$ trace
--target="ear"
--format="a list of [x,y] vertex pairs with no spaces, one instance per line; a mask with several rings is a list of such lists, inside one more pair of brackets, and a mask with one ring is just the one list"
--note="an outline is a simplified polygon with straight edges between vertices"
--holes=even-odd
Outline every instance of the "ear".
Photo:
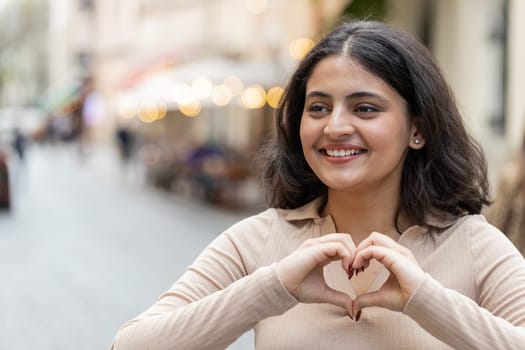
[[413,125],[411,129],[411,134],[409,142],[409,147],[415,150],[418,150],[423,148],[425,144],[425,140],[424,136],[420,133],[416,126],[417,125]]

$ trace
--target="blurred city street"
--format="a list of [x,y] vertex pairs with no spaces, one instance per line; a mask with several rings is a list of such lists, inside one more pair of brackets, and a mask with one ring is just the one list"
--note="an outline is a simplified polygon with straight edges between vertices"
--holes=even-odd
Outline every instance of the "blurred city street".
[[[494,192],[507,169],[504,165],[522,150],[525,125],[525,39],[525,0],[329,0],[215,0],[211,1],[165,0],[0,0],[0,350],[81,350],[108,349],[119,327],[154,303],[186,269],[208,243],[237,220],[259,211],[265,199],[257,184],[257,155],[276,127],[275,118],[293,72],[323,34],[344,22],[363,18],[383,21],[420,39],[443,70],[468,129],[487,154],[489,173]],[[254,349],[253,334],[249,332],[228,349]]]
[[[143,183],[138,169],[122,168],[116,153],[110,146],[85,149],[82,154],[72,145],[44,145],[30,149],[25,164],[14,164],[12,170],[13,208],[0,214],[0,349],[12,350],[33,349],[47,350],[74,349],[79,350],[108,349],[117,330],[123,323],[147,308],[178,278],[206,244],[231,224],[248,213],[223,211],[157,190]],[[229,349],[253,349],[252,334],[247,334]]]

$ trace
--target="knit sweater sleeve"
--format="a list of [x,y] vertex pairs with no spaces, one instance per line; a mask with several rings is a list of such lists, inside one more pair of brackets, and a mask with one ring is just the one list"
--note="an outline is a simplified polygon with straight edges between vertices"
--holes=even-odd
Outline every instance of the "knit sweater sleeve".
[[118,331],[112,347],[113,350],[148,349],[152,350],[171,349],[224,349],[244,333],[254,327],[260,320],[283,313],[297,304],[296,299],[291,296],[280,282],[275,271],[275,264],[257,268],[257,261],[271,230],[271,218],[266,215],[260,215],[243,221],[235,225],[212,242],[171,288],[161,296],[159,300],[145,312],[127,323]]
[[525,343],[525,261],[521,255],[502,233],[486,223],[482,217],[476,217],[470,221],[470,254],[466,254],[465,263],[472,264],[477,292],[477,300],[473,300],[454,290],[445,287],[427,274],[405,307],[403,312],[413,319],[428,332],[443,342],[456,349],[520,349]]

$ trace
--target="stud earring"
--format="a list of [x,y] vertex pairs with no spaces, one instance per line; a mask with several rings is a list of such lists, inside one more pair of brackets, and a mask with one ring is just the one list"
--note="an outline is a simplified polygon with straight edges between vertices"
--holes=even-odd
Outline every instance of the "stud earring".
[[420,140],[416,138],[415,140],[414,138],[414,142],[416,145],[420,144]]

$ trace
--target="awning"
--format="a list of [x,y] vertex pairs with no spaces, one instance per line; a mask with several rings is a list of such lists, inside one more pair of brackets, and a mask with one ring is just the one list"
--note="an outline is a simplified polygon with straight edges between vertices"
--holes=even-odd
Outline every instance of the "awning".
[[120,90],[126,95],[147,98],[161,97],[171,90],[175,84],[183,83],[191,85],[196,78],[203,77],[207,78],[214,84],[222,84],[225,78],[230,76],[234,76],[240,79],[245,87],[256,84],[267,88],[274,86],[283,86],[286,82],[288,76],[284,69],[279,67],[276,63],[269,60],[234,60],[221,57],[205,58],[181,64],[173,68],[154,72],[145,76],[131,88]]

